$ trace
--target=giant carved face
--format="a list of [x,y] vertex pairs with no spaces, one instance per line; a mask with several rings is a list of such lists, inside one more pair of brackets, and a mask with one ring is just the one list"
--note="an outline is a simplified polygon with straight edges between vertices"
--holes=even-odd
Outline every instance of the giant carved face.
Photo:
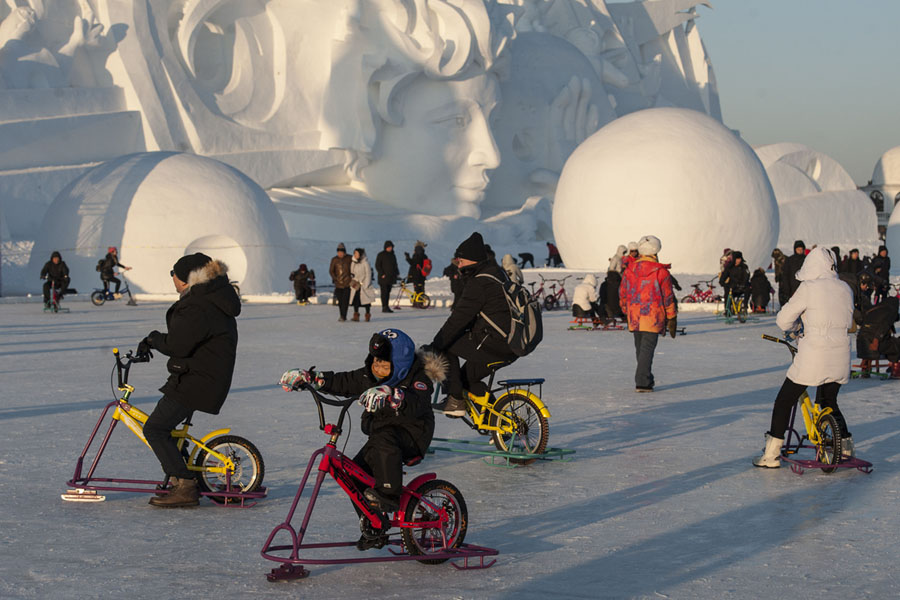
[[490,129],[489,116],[499,99],[499,89],[495,74],[487,73],[459,81],[432,80],[420,74],[401,94],[403,120],[400,126],[384,124],[375,160],[360,172],[360,183],[373,199],[417,213],[480,217],[480,205],[489,180],[489,171],[499,166],[499,153]]

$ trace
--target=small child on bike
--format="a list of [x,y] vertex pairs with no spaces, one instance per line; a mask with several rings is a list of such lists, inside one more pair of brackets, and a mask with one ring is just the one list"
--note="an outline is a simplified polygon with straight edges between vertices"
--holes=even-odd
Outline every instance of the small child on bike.
[[[384,512],[398,510],[402,486],[402,470],[405,462],[424,456],[431,442],[434,430],[434,417],[431,405],[434,381],[442,381],[446,375],[446,362],[433,353],[417,354],[414,342],[408,335],[398,329],[386,329],[373,335],[370,340],[364,366],[353,371],[337,372],[293,369],[284,373],[280,382],[285,391],[295,391],[303,382],[322,392],[349,397],[357,396],[365,411],[361,420],[361,430],[370,437],[352,460],[375,479],[375,486],[362,492],[371,507]],[[362,547],[370,539],[363,536],[356,546],[362,551],[376,545]]]

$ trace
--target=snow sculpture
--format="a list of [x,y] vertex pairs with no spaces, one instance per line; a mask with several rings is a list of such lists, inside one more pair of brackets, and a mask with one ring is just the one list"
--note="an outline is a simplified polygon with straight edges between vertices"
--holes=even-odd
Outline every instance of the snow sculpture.
[[243,292],[260,293],[286,288],[285,276],[292,264],[288,251],[289,244],[283,222],[263,190],[250,179],[235,169],[212,159],[189,154],[156,152],[125,156],[99,166],[76,180],[58,196],[47,212],[33,251],[30,268],[38,268],[54,248],[62,252],[79,287],[88,288],[91,282],[100,283],[95,268],[97,260],[105,255],[107,246],[118,246],[123,263],[134,268],[126,275],[136,291],[151,293],[174,293],[169,272],[176,259],[188,253],[201,251],[228,264],[231,278],[239,281]]
[[[33,2],[37,8],[10,3],[11,10],[5,17],[0,12],[0,88],[16,89],[35,88],[58,88],[72,86],[97,87],[102,79],[108,82],[110,78],[103,68],[106,58],[115,48],[114,36],[103,33],[104,27],[97,19],[87,0],[58,0],[53,3]],[[63,35],[59,25],[66,17],[74,24],[66,42],[54,48],[54,42]]]
[[484,205],[485,215],[517,207],[531,195],[553,196],[562,165],[577,145],[602,125],[633,111],[656,106],[679,106],[699,110],[721,120],[714,75],[694,21],[696,0],[660,0],[608,5],[602,0],[504,0],[522,6],[524,13],[517,21],[518,36],[510,46],[511,74],[502,84],[502,97],[509,99],[496,109],[493,127],[502,156],[499,168],[492,174]]
[[900,145],[884,153],[879,159],[875,166],[872,177],[868,184],[860,188],[870,199],[875,206],[878,217],[880,231],[884,230],[896,206],[900,204]]
[[600,129],[575,150],[563,169],[553,210],[553,231],[566,266],[605,271],[611,251],[618,245],[651,233],[662,240],[661,262],[672,263],[675,272],[716,273],[723,247],[741,249],[751,268],[767,265],[778,234],[778,209],[765,170],[753,150],[718,121],[694,110],[671,108],[654,108],[626,115]]
[[875,208],[864,192],[859,191],[849,175],[835,160],[802,144],[790,143],[779,143],[754,148],[764,166],[775,193],[780,215],[779,247],[789,250],[795,240],[802,239],[809,245],[840,245],[848,243],[857,245],[861,242],[877,240],[878,234]]

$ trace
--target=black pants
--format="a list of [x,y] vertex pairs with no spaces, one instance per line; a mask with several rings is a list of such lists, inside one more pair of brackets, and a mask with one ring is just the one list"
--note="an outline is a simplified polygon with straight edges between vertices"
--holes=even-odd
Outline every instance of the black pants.
[[294,288],[296,300],[303,302],[307,302],[310,295],[310,289],[308,285],[304,283],[299,285],[295,283]]
[[423,280],[412,280],[414,291],[417,293],[424,293],[425,289],[425,281]]
[[68,280],[48,280],[43,285],[43,299],[45,304],[50,302],[51,298],[51,287],[55,286],[58,298],[62,299],[65,290],[68,284]]
[[606,278],[607,286],[606,291],[608,297],[600,299],[606,303],[606,308],[607,316],[619,318],[623,317],[619,301],[619,290],[622,279],[621,274],[616,271],[609,271]]
[[652,371],[652,364],[655,351],[659,337],[659,333],[635,331],[633,333],[637,364],[635,375],[635,383],[636,387],[646,387],[653,388],[655,384],[655,380]]
[[600,306],[597,302],[590,302],[591,309],[585,311],[580,305],[573,304],[573,317],[578,318],[604,318],[607,316],[604,310],[604,307]]
[[562,265],[562,261],[561,256],[557,254],[558,255],[552,255],[548,256],[548,265],[552,267],[559,267]]
[[144,435],[149,445],[156,455],[166,475],[180,478],[191,479],[195,478],[195,473],[189,470],[175,440],[171,435],[171,431],[181,423],[192,416],[193,410],[186,407],[178,401],[163,396],[149,417],[143,429]]
[[381,301],[382,309],[389,309],[390,295],[393,285],[392,283],[382,282],[380,283]]
[[[446,390],[448,394],[463,400],[463,390],[467,390],[478,396],[483,395],[487,390],[487,386],[481,381],[497,368],[510,364],[516,360],[517,356],[509,354],[502,354],[479,346],[480,340],[476,342],[471,334],[467,334],[459,339],[446,351],[445,355],[448,361],[447,385]],[[467,361],[461,368],[460,363],[461,358]],[[503,365],[488,366],[499,362]]]
[[404,462],[408,460],[423,455],[409,432],[400,427],[389,426],[380,428],[370,434],[368,440],[353,459],[356,464],[376,479],[374,487],[384,494],[398,499],[402,489],[402,473]]
[[[786,377],[784,382],[775,400],[770,425],[769,434],[775,438],[784,439],[792,409],[808,386],[796,383]],[[837,404],[837,398],[841,384],[834,382],[830,382],[817,387],[815,402],[824,408],[831,408],[841,432],[841,437],[850,437],[846,422]]]
[[335,288],[334,295],[337,300],[338,304],[340,318],[344,320],[346,319],[348,310],[350,295],[350,288]]
[[119,293],[121,285],[121,281],[114,276],[109,276],[101,278],[104,286],[104,291],[109,291],[109,286],[110,282],[115,283],[115,288],[114,292]]

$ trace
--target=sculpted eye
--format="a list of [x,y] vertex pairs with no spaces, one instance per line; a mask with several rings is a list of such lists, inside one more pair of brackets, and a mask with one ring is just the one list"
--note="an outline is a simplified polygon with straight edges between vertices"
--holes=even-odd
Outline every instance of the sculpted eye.
[[451,128],[463,129],[468,125],[469,121],[468,117],[462,113],[437,120],[438,124]]

